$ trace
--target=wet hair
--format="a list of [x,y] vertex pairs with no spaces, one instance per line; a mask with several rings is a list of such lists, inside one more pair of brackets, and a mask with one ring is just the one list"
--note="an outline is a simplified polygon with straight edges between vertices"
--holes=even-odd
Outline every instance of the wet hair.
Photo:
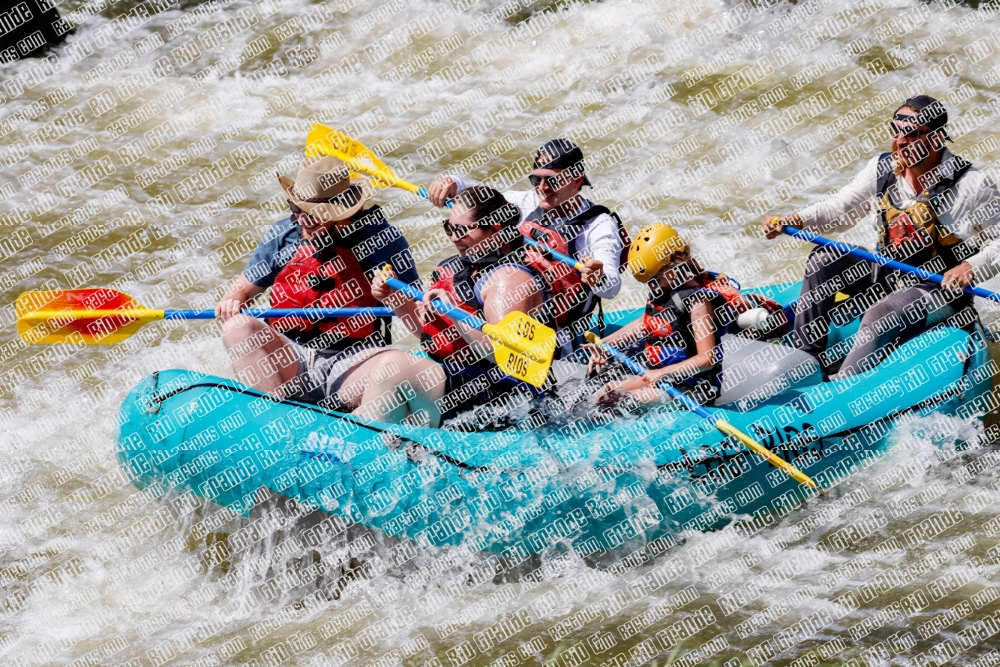
[[454,207],[459,212],[471,212],[472,221],[483,227],[495,225],[502,228],[515,227],[520,223],[520,211],[517,206],[507,201],[500,192],[491,187],[480,185],[475,185],[459,193],[454,199]]

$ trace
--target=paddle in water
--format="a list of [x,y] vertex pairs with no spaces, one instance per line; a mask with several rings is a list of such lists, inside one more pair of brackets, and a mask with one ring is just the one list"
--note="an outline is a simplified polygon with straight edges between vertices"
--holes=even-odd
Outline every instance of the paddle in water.
[[[815,489],[826,495],[824,491],[808,476],[789,463],[774,454],[718,415],[711,413],[685,394],[674,387],[666,380],[657,384],[657,386],[694,413],[710,422],[722,433],[734,439],[761,456],[772,465],[778,468],[792,479],[809,488]],[[639,376],[646,377],[647,371],[619,350],[605,342],[595,334],[588,331],[583,335],[593,344],[598,345],[613,357]]]
[[[432,300],[432,306],[440,313],[465,325],[483,332],[493,343],[497,365],[508,375],[539,388],[546,382],[556,346],[556,331],[522,312],[508,313],[496,326],[440,300]],[[425,293],[394,277],[386,277],[386,284],[416,301],[423,301]]]
[[[88,288],[84,289],[24,292],[16,301],[17,326],[19,335],[25,342],[35,344],[108,344],[120,342],[130,337],[146,323],[161,320],[204,320],[217,318],[214,310],[159,310],[147,308],[125,293],[107,288]],[[259,318],[299,317],[317,320],[359,316],[392,317],[394,312],[387,308],[340,308],[318,309],[304,308],[300,309],[248,309],[241,312],[247,315]]]

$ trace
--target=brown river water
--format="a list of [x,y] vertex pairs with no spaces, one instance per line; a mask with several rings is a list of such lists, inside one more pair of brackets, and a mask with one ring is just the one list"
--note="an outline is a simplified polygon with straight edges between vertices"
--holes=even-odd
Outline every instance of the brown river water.
[[[343,129],[375,149],[399,175],[422,185],[447,172],[524,190],[532,151],[545,139],[566,135],[582,145],[594,188],[588,196],[620,212],[630,231],[657,220],[676,225],[707,265],[751,286],[798,279],[808,248],[792,238],[766,243],[755,231],[763,212],[791,212],[846,184],[872,154],[888,147],[883,125],[901,99],[924,91],[947,103],[956,151],[997,175],[1000,62],[1000,5],[900,0],[742,2],[654,0],[579,2],[468,0],[249,0],[124,2],[63,0],[57,8],[76,28],[66,44],[0,69],[0,497],[0,661],[8,665],[543,665],[879,665],[1000,665],[1000,471],[987,436],[978,449],[955,453],[956,440],[977,441],[979,421],[932,417],[900,429],[886,458],[747,539],[699,532],[652,562],[618,572],[593,570],[571,553],[550,554],[521,581],[452,585],[481,576],[480,558],[446,552],[416,572],[393,572],[351,581],[338,599],[318,599],[291,583],[266,600],[250,591],[303,556],[275,546],[239,553],[226,540],[247,522],[203,500],[178,523],[164,499],[139,491],[120,474],[114,454],[118,407],[131,386],[151,371],[177,367],[232,377],[216,322],[155,323],[124,344],[86,347],[26,346],[17,336],[13,303],[26,290],[103,286],[121,289],[152,308],[210,308],[241,269],[263,231],[285,213],[275,171],[293,175],[312,122]],[[437,209],[399,189],[376,194],[412,245],[422,277],[449,252]],[[837,554],[815,546],[849,524],[872,529]],[[629,277],[612,310],[642,302],[643,288]],[[681,573],[664,586],[647,587],[649,573],[666,564]],[[872,246],[873,228],[860,226],[840,238]],[[734,612],[730,602],[741,593],[757,599]],[[988,325],[997,318],[989,303],[976,300]],[[923,529],[934,516],[948,521],[939,533]],[[119,539],[137,525],[146,526],[139,541]]]

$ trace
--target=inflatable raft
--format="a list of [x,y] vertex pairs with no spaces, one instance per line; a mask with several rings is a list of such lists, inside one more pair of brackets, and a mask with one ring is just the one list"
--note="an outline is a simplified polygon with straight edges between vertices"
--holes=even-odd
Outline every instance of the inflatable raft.
[[[186,490],[248,516],[264,489],[330,514],[323,527],[332,537],[354,523],[424,546],[464,545],[472,550],[504,554],[513,561],[563,544],[584,555],[633,548],[687,530],[715,529],[737,518],[743,531],[754,531],[811,493],[692,414],[665,404],[645,414],[604,423],[599,417],[541,424],[532,419],[498,432],[471,432],[382,424],[300,403],[272,399],[237,382],[186,371],[157,372],[141,381],[123,402],[118,452],[120,462],[137,486]],[[727,348],[727,404],[720,408],[725,418],[828,488],[881,456],[896,425],[936,410],[969,418],[985,411],[983,395],[991,388],[990,360],[982,330],[973,324],[968,330],[938,325],[902,345],[875,369],[853,378],[824,382],[810,357],[804,364],[795,351],[781,345],[753,343]],[[786,303],[798,291],[795,285],[772,288],[768,294]],[[848,337],[855,323],[831,334],[831,345]],[[618,313],[620,321],[637,313]]]

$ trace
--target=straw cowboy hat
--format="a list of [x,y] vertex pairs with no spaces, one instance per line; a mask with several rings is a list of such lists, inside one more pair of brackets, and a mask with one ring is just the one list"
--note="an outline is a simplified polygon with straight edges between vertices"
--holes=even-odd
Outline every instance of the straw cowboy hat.
[[347,219],[359,211],[371,195],[372,188],[369,180],[365,178],[351,178],[348,165],[335,157],[326,156],[317,158],[310,158],[301,162],[294,182],[289,178],[278,173],[279,184],[287,199],[310,216],[326,222],[337,221]]

